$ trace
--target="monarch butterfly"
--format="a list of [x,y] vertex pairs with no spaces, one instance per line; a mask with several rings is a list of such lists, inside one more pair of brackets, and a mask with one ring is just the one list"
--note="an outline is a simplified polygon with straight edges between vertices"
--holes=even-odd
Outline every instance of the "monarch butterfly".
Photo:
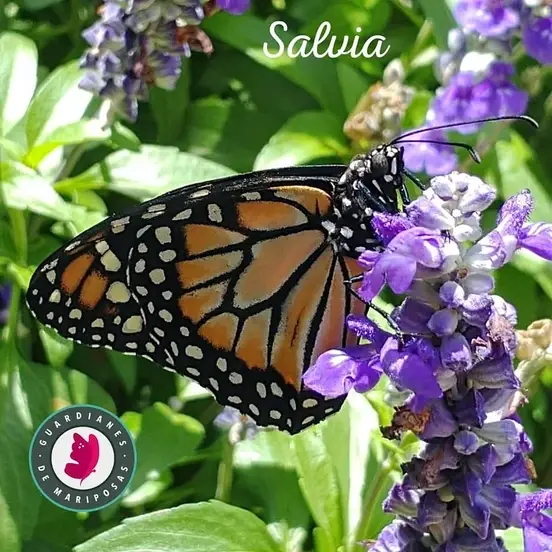
[[256,172],[188,186],[168,193],[139,205],[125,214],[110,217],[81,234],[47,258],[34,273],[27,292],[27,304],[38,320],[67,338],[92,347],[105,347],[147,358],[165,368],[186,375],[211,391],[220,404],[231,405],[261,424],[296,433],[338,411],[345,397],[328,399],[302,385],[302,374],[324,350],[353,343],[344,326],[346,315],[366,310],[354,290],[360,270],[355,260],[364,250],[381,247],[369,223],[374,211],[398,212],[399,195],[406,204],[409,200],[403,176],[415,179],[404,167],[402,149],[390,143],[355,157],[349,165],[297,167]]

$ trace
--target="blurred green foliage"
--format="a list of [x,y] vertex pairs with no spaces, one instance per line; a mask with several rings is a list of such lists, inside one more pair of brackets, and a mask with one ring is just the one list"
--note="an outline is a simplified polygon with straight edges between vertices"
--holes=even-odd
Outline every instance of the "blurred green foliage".
[[[228,451],[227,436],[211,424],[219,408],[200,387],[140,359],[74,345],[33,322],[21,299],[34,266],[61,243],[111,213],[185,184],[248,170],[315,162],[346,162],[355,150],[341,129],[347,117],[367,88],[381,79],[386,63],[399,56],[417,95],[408,112],[406,126],[420,123],[436,85],[431,64],[453,21],[445,2],[388,0],[257,0],[250,12],[237,18],[220,12],[203,26],[214,42],[215,52],[210,59],[197,54],[185,62],[176,91],[151,90],[151,102],[141,105],[137,124],[119,121],[104,131],[94,118],[100,102],[77,87],[82,74],[76,61],[86,47],[79,33],[94,21],[96,5],[75,0],[21,0],[0,4],[0,146],[0,281],[13,285],[9,319],[0,348],[0,552],[80,552],[151,550],[178,552],[201,550],[266,552],[313,550],[327,552],[360,550],[358,542],[375,537],[388,520],[380,505],[415,442],[411,435],[395,445],[380,438],[379,426],[390,421],[382,390],[350,398],[340,414],[294,438],[268,431]],[[121,415],[136,439],[139,462],[133,484],[122,500],[102,511],[86,515],[59,510],[44,499],[32,482],[27,463],[28,446],[34,430],[49,413],[70,403],[94,403]],[[476,143],[486,156],[480,168],[463,159],[463,166],[494,183],[503,197],[529,186],[537,199],[535,220],[552,222],[552,159],[550,152],[552,101],[547,96],[552,74],[521,59],[521,83],[531,85],[531,114],[541,121],[541,131],[520,133],[503,126],[485,129]],[[268,59],[261,50],[272,20],[287,21],[290,35],[313,32],[322,21],[331,21],[335,35],[353,35],[359,25],[366,35],[384,34],[392,48],[386,59]],[[525,257],[499,275],[497,292],[519,308],[520,327],[552,314],[552,271]],[[523,415],[535,444],[534,457],[542,486],[552,486],[552,446],[548,433],[552,401],[552,379],[545,373],[541,387]],[[511,550],[522,550],[518,532],[506,535]],[[221,478],[231,468],[233,477]]]

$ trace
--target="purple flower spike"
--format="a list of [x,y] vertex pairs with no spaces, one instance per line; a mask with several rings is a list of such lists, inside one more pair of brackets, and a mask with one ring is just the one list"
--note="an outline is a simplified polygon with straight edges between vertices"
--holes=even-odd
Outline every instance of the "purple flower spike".
[[523,39],[527,52],[534,58],[542,64],[552,64],[552,15],[551,17],[535,18],[525,27],[523,34]]
[[[476,177],[455,173],[433,179],[422,197],[406,208],[410,227],[402,228],[405,219],[387,215],[377,218],[377,233],[386,245],[383,252],[366,251],[358,261],[365,271],[362,292],[366,299],[372,299],[387,282],[392,291],[407,295],[391,315],[401,336],[377,332],[373,322],[358,316],[349,316],[348,328],[371,341],[378,374],[385,373],[395,391],[404,392],[402,404],[397,405],[391,425],[384,430],[385,438],[399,438],[409,429],[426,443],[417,456],[403,466],[404,478],[392,487],[384,508],[400,518],[385,529],[370,550],[378,552],[462,552],[505,552],[504,542],[496,536],[496,530],[507,529],[513,522],[524,529],[526,550],[552,550],[552,519],[541,512],[552,504],[552,492],[522,509],[514,485],[530,481],[534,469],[527,458],[533,447],[515,410],[523,402],[519,381],[514,372],[513,359],[517,345],[515,327],[517,316],[514,307],[493,293],[494,282],[493,271],[508,262],[521,246],[552,261],[552,224],[527,224],[534,203],[529,191],[523,191],[504,202],[495,229],[482,238],[481,212],[494,201],[495,191]],[[457,89],[440,95],[439,100],[447,99],[448,105],[443,106],[444,118],[454,118],[474,97],[476,110],[498,113],[507,103],[522,105],[526,99],[510,86],[511,65],[495,62],[482,82],[462,74],[453,84]],[[339,392],[361,381],[355,365],[345,373],[353,375],[345,386],[340,374]],[[493,0],[493,10],[501,3],[512,0]],[[374,380],[368,377],[368,388]]]
[[344,349],[335,349],[327,351],[318,357],[314,365],[307,370],[303,377],[304,384],[309,388],[327,397],[332,398],[344,395],[353,389],[361,393],[368,391],[376,385],[382,373],[379,357],[374,346],[359,346],[354,348]]
[[461,0],[456,4],[455,11],[455,16],[464,29],[470,32],[476,32],[485,37],[501,37],[511,31],[518,27],[520,19],[519,10],[514,8],[507,0]]

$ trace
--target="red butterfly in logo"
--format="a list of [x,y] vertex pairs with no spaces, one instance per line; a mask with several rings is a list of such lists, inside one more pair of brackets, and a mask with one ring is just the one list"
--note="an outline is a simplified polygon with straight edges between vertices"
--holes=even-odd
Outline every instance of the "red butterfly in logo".
[[82,437],[79,433],[75,432],[73,435],[72,451],[69,457],[77,463],[68,462],[65,467],[64,471],[70,477],[74,479],[80,479],[80,484],[94,471],[99,459],[99,443],[96,435],[90,434],[88,441]]

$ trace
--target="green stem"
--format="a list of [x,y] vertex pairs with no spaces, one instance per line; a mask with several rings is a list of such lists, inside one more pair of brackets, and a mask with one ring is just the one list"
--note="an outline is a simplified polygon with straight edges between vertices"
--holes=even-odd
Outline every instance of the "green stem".
[[[12,235],[16,250],[17,260],[22,266],[26,266],[27,256],[27,237],[25,216],[22,211],[12,209],[8,209],[8,214],[10,219],[12,230]],[[14,279],[12,285],[7,327],[7,337],[8,343],[15,343],[17,334],[21,296],[22,291],[18,282]]]
[[[356,532],[357,539],[364,539],[368,537],[367,532],[371,524],[375,508],[380,506],[376,499],[381,492],[392,470],[391,464],[385,469],[381,469],[378,473],[377,477],[370,486],[365,495],[371,497],[367,501],[367,506],[364,510]],[[388,462],[389,456],[384,459],[383,463]]]
[[[55,181],[59,181],[67,179],[70,175],[78,162],[87,149],[87,145],[85,142],[74,147],[68,156]],[[104,100],[101,104],[94,116],[94,118],[99,120],[102,126],[102,129],[106,129],[113,124],[115,117],[115,112],[112,108],[112,100]]]
[[219,465],[217,480],[217,485],[215,493],[215,498],[223,502],[230,502],[233,474],[233,466],[234,450],[235,446],[231,443],[229,439],[227,438],[223,449],[222,458]]

